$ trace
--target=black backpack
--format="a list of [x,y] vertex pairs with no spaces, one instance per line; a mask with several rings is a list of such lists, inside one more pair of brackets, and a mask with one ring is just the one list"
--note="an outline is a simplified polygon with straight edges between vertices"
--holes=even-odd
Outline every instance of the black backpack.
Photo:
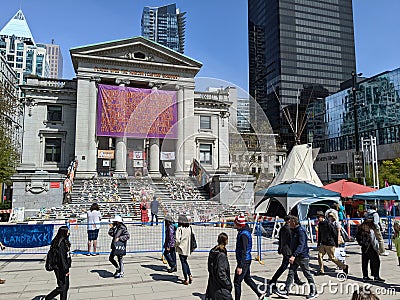
[[45,269],[50,272],[51,271],[55,271],[53,270],[57,269],[58,263],[58,248],[52,245],[49,250],[46,257],[45,265]]
[[359,227],[362,225],[359,225],[356,235],[356,239],[358,244],[361,246],[367,247],[368,246],[371,244],[371,237],[369,232],[366,232]]

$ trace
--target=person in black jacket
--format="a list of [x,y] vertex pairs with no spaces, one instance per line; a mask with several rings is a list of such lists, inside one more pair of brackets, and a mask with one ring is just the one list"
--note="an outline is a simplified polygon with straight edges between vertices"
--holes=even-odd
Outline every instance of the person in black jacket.
[[208,259],[208,269],[209,275],[207,288],[206,293],[206,300],[233,300],[231,293],[232,289],[232,283],[230,277],[230,271],[229,262],[227,257],[227,253],[226,246],[228,242],[228,237],[226,233],[221,233],[218,237],[218,245],[212,248],[210,251]]
[[69,230],[67,226],[61,226],[58,231],[56,236],[51,243],[51,247],[56,247],[57,251],[57,266],[54,270],[57,281],[57,287],[46,296],[41,299],[50,300],[59,295],[61,300],[66,300],[69,287],[69,279],[70,275],[69,270],[71,266],[71,262],[70,249],[71,245],[68,240],[69,234]]
[[324,268],[323,259],[326,253],[328,255],[329,259],[345,272],[348,275],[348,265],[345,265],[343,262],[339,261],[335,255],[335,249],[338,245],[338,236],[337,227],[329,220],[324,220],[324,213],[321,211],[317,211],[317,217],[319,222],[318,225],[318,240],[317,244],[319,253],[318,252],[318,257],[319,269],[315,275],[324,275]]
[[[290,216],[288,215],[284,217],[284,224],[279,232],[279,239],[278,254],[282,254],[282,261],[280,266],[275,273],[271,279],[268,283],[269,294],[276,290],[276,284],[281,275],[285,272],[289,265],[289,260],[292,254],[290,247],[291,239],[291,232],[289,223],[290,221]],[[296,284],[301,285],[305,283],[299,279],[297,271],[294,274],[294,280]]]
[[[126,242],[130,239],[130,235],[125,224],[124,225],[121,216],[116,215],[114,219],[110,220],[113,222],[112,226],[109,230],[108,234],[113,238],[111,244],[111,248],[112,250],[109,257],[109,261],[115,266],[116,270],[114,274],[114,278],[124,278],[124,271],[123,256],[121,255],[115,255],[115,252],[114,242],[120,241],[125,243],[126,248]],[[118,264],[115,260],[115,256],[118,258]]]

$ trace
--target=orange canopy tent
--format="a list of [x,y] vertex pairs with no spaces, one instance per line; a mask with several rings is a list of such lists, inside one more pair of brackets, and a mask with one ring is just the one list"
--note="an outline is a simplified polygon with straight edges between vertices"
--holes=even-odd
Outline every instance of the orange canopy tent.
[[328,190],[340,193],[342,198],[351,198],[356,194],[360,194],[375,191],[376,189],[366,186],[359,184],[343,179],[336,182],[323,186],[323,188],[328,189]]

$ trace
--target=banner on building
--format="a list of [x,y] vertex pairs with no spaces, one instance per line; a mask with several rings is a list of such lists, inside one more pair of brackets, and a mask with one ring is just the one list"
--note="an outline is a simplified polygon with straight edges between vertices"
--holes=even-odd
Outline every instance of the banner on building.
[[173,126],[177,123],[177,91],[169,91],[145,89],[117,86],[99,84],[98,101],[97,135],[100,136],[121,137],[142,138],[177,138],[177,126]]
[[114,150],[98,150],[98,158],[103,159],[114,159]]
[[48,224],[44,225],[42,224],[38,224],[36,225],[4,225],[0,226],[0,235],[2,239],[2,243],[7,247],[18,248],[29,248],[40,247],[50,245],[52,240],[54,229],[54,224]]
[[160,160],[164,161],[167,160],[175,160],[175,152],[161,152],[160,155]]

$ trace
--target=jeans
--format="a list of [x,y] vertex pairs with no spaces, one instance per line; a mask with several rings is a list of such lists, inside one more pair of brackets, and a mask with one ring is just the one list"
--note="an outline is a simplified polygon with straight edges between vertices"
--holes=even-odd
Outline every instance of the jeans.
[[120,273],[124,273],[123,255],[119,255],[117,256],[118,260],[118,264],[115,260],[115,256],[116,256],[112,250],[109,256],[109,260],[115,267],[118,271]]
[[151,227],[153,224],[153,220],[155,216],[156,221],[156,225],[158,225],[158,215],[156,214],[151,213]]
[[371,273],[372,277],[379,277],[380,263],[380,259],[378,253],[374,249],[372,245],[368,246],[370,247],[362,247],[362,269],[363,277],[368,277],[368,263],[370,263]]
[[55,298],[58,295],[60,295],[60,300],[67,300],[67,294],[69,287],[69,276],[67,276],[63,273],[58,271],[59,270],[54,270],[55,273],[57,281],[57,287],[46,296],[45,299],[47,300]]
[[187,261],[188,256],[186,256],[179,254],[180,262],[181,260],[182,269],[185,281],[187,281],[188,278],[191,274],[190,268]]
[[234,280],[235,296],[235,300],[240,300],[241,296],[241,284],[243,280],[244,280],[247,285],[256,293],[258,297],[262,295],[261,294],[258,290],[256,283],[253,280],[250,275],[250,267],[251,261],[246,261],[242,266],[242,272],[239,276],[235,271]]
[[[281,264],[279,268],[278,268],[273,276],[269,282],[269,284],[270,286],[275,285],[280,277],[287,269],[290,263],[289,262],[289,256],[283,256]],[[300,280],[298,276],[297,272],[294,273],[294,278],[295,282],[299,282]]]
[[163,253],[166,260],[167,260],[168,264],[171,268],[175,268],[176,266],[176,251],[174,247],[171,247],[169,251],[165,248]]
[[310,292],[316,292],[316,289],[314,281],[312,276],[311,273],[309,265],[309,258],[301,257],[296,257],[293,263],[293,264],[290,265],[289,270],[288,276],[286,282],[286,290],[289,291],[291,286],[293,283],[294,276],[295,272],[297,272],[298,267],[300,267],[310,286]]

